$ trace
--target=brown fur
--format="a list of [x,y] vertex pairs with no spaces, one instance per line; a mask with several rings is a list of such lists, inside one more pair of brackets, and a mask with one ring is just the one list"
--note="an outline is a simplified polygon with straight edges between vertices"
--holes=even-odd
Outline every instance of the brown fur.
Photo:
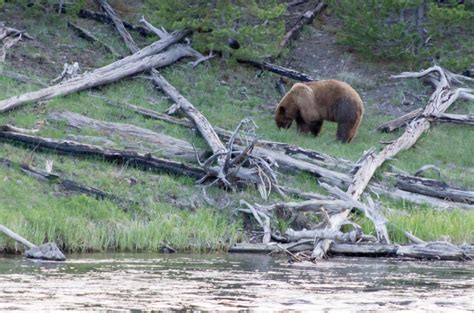
[[275,117],[276,125],[280,128],[289,128],[295,119],[298,131],[302,133],[311,133],[316,136],[318,135],[324,120],[335,122],[338,124],[337,131],[337,139],[345,143],[351,142],[355,135],[361,122],[364,111],[363,103],[359,95],[349,84],[336,80],[323,80],[310,82],[294,84],[290,91],[284,96],[278,105],[276,110]]

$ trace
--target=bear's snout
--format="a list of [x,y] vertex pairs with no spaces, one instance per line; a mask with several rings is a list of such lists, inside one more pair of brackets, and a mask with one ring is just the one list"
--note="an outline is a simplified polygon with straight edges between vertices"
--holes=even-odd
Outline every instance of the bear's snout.
[[278,128],[282,128],[287,129],[291,127],[292,122],[291,120],[289,121],[284,121],[278,120],[277,119],[276,124]]

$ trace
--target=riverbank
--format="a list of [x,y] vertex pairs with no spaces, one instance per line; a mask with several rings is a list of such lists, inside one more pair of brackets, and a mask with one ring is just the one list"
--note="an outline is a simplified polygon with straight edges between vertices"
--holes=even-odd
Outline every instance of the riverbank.
[[[42,169],[52,162],[54,171],[69,179],[106,191],[138,204],[131,206],[66,191],[54,184],[26,175],[17,167],[0,166],[0,222],[35,243],[54,241],[67,252],[114,251],[161,251],[167,245],[180,251],[224,251],[235,242],[252,239],[253,235],[261,235],[261,230],[247,222],[245,215],[238,212],[240,200],[263,203],[258,193],[253,187],[232,194],[212,187],[207,190],[208,200],[192,178],[154,173],[89,157],[85,158],[42,151],[2,140],[0,144],[0,157]],[[414,108],[423,106],[430,93],[427,88],[416,82],[395,82],[387,77],[409,69],[402,64],[383,64],[360,59],[358,55],[346,51],[335,43],[333,20],[329,18],[307,27],[288,53],[276,61],[320,78],[337,78],[351,83],[364,97],[366,113],[357,137],[349,146],[334,141],[336,125],[326,122],[320,137],[298,135],[295,130],[276,130],[273,119],[273,109],[281,97],[275,87],[278,76],[236,64],[233,59],[215,58],[194,68],[186,59],[160,72],[207,117],[212,125],[231,130],[245,117],[251,117],[258,126],[257,135],[263,139],[294,144],[355,162],[366,149],[397,138],[401,133],[386,134],[374,131],[378,125]],[[71,111],[99,120],[131,124],[189,141],[199,148],[207,147],[197,132],[183,127],[145,118],[125,108],[127,103],[162,112],[172,103],[143,78],[133,77],[108,86],[34,104],[0,115],[0,125],[13,124],[18,127],[33,128],[38,122],[42,127],[38,134],[45,137],[67,139],[161,155],[160,147],[134,138],[87,129],[81,130],[50,119],[51,112]],[[110,63],[115,58],[98,50],[97,46],[80,39],[67,25],[67,19],[93,30],[99,37],[123,54],[127,51],[113,28],[93,21],[60,15],[31,16],[11,3],[6,3],[0,18],[19,29],[26,29],[37,40],[20,42],[9,50],[3,68],[48,82],[62,71],[62,63],[78,61],[85,71]],[[472,190],[474,186],[474,146],[465,142],[474,135],[473,128],[456,125],[437,125],[411,149],[402,153],[379,171],[392,167],[412,174],[424,164],[435,164],[440,170],[440,177],[450,184]],[[457,244],[474,242],[474,212],[458,209],[448,211],[402,201],[393,201],[381,196],[379,200],[389,211],[385,212],[389,220],[399,228],[389,228],[391,237],[398,243],[407,242],[399,229],[404,229],[425,240],[447,240]],[[278,177],[288,185],[303,191],[324,192],[313,175],[289,173]],[[40,88],[33,83],[22,83],[10,78],[0,77],[0,99]],[[15,251],[18,245],[0,235],[0,250]],[[453,112],[474,113],[474,107],[465,101],[455,105]],[[365,233],[374,234],[372,224],[358,215],[355,220],[363,227]],[[291,224],[281,217],[274,226],[282,232]],[[410,105],[400,104],[407,94],[419,95]],[[272,194],[268,202],[283,200],[279,195]],[[141,45],[151,40],[137,37]],[[435,173],[428,177],[439,178]]]

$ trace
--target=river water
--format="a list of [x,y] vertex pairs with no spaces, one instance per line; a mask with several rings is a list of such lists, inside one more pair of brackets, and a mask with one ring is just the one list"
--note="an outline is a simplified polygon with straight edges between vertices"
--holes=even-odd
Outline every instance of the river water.
[[337,312],[366,310],[397,311],[406,310],[465,311],[474,310],[474,262],[436,262],[402,261],[394,259],[334,258],[316,264],[308,263],[289,264],[285,259],[277,259],[262,255],[240,254],[221,255],[145,254],[88,254],[84,255],[70,255],[66,263],[56,263],[29,261],[19,257],[0,257],[0,311],[13,310],[47,311],[64,310],[96,310],[141,311],[186,309],[191,310],[218,310],[235,311],[239,310],[266,311],[284,310]]

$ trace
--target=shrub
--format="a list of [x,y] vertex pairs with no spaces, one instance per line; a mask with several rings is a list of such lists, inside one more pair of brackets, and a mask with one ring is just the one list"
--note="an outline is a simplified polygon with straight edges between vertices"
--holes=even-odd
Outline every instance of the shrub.
[[[279,52],[278,43],[284,33],[284,21],[280,18],[287,8],[276,0],[237,0],[233,1],[221,0],[208,1],[204,0],[194,0],[190,1],[180,0],[144,0],[148,12],[147,16],[153,24],[172,30],[180,29],[186,27],[190,27],[196,32],[193,36],[193,47],[202,52],[213,50],[227,52],[239,57],[261,57],[274,55]],[[236,40],[240,45],[239,50],[233,50],[229,45],[229,40]]]
[[[338,33],[338,42],[370,57],[374,56],[383,59],[400,59],[411,60],[419,66],[419,62],[426,63],[433,58],[442,65],[455,70],[462,70],[474,63],[474,57],[472,45],[474,38],[474,12],[467,0],[460,4],[457,0],[363,0],[331,0],[331,6],[343,23]],[[419,11],[422,5],[424,10]]]

